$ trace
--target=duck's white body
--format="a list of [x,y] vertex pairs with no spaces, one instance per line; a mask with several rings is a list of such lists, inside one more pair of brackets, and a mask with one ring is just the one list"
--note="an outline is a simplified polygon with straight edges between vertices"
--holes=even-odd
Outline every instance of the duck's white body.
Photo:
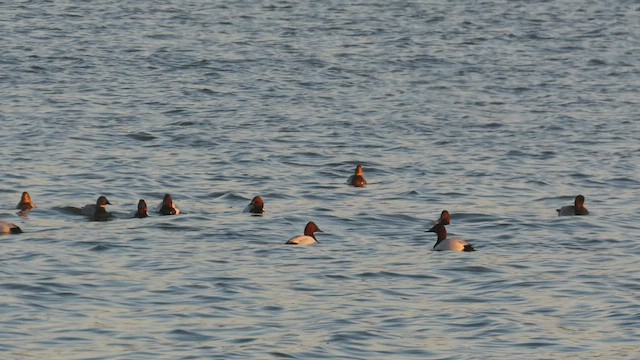
[[301,245],[308,245],[317,243],[317,240],[313,237],[304,235],[300,235],[292,238],[286,242],[286,244]]
[[475,251],[474,246],[464,240],[455,238],[447,238],[447,232],[445,226],[450,224],[450,216],[449,211],[445,210],[441,212],[441,216],[437,223],[430,229],[426,232],[433,232],[437,234],[438,238],[432,249],[436,251],[463,251],[467,252],[471,251]]
[[309,245],[319,243],[315,237],[314,232],[322,232],[314,222],[308,222],[304,230],[304,235],[300,235],[292,238],[287,241],[286,244],[295,245]]
[[448,250],[455,251],[469,251],[468,248],[473,245],[462,239],[452,238],[451,239],[447,238],[439,243],[433,247],[433,250],[438,251],[444,251]]
[[12,234],[21,233],[22,231],[18,226],[12,223],[3,221],[0,221],[0,234]]

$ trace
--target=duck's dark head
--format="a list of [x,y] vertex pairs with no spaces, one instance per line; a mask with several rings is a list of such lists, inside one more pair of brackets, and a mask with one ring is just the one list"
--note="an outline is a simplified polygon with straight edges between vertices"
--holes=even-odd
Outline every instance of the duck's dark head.
[[163,215],[175,215],[179,213],[179,211],[175,206],[173,201],[171,195],[167,193],[167,194],[164,195],[161,208],[158,212]]
[[105,196],[100,196],[97,200],[96,204],[98,208],[99,207],[103,207],[102,208],[106,207],[106,205],[111,205],[111,204]]
[[173,207],[173,201],[171,195],[167,193],[167,194],[164,195],[163,200],[163,206],[166,206]]
[[313,222],[308,222],[304,230],[304,235],[313,237],[315,239],[314,233],[317,232],[324,232]]
[[439,219],[438,222],[443,224],[444,225],[449,225],[451,220],[449,212],[447,210],[443,210]]
[[265,210],[263,210],[264,206],[264,202],[262,198],[259,196],[255,196],[251,201],[249,205],[251,206],[250,210],[248,210],[252,213],[261,213]]
[[141,218],[146,217],[148,217],[148,211],[146,202],[142,199],[140,199],[138,203],[137,210],[135,217]]

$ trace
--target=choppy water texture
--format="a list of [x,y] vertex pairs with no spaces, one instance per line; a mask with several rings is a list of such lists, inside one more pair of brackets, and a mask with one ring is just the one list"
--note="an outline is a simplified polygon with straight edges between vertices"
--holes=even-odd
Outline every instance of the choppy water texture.
[[[0,83],[3,181],[0,186],[1,219],[16,222],[26,233],[0,237],[0,357],[6,359],[351,358],[355,359],[428,358],[636,358],[640,355],[639,193],[640,4],[636,1],[458,1],[166,1],[17,1],[0,4]],[[431,252],[436,235],[425,232],[444,208],[453,214],[448,233],[468,239],[479,250],[475,253]],[[177,216],[128,219],[140,197],[155,206],[168,191],[184,213]],[[107,223],[92,223],[70,210],[92,202],[103,193],[119,218]],[[301,231],[310,219],[323,229],[317,247],[287,247],[284,242]],[[557,218],[554,210],[584,193],[589,217]],[[13,207],[26,189],[39,207],[26,217],[17,216]],[[359,161],[370,184],[361,190],[344,184]],[[265,198],[267,213],[259,218],[241,211],[257,194]]]

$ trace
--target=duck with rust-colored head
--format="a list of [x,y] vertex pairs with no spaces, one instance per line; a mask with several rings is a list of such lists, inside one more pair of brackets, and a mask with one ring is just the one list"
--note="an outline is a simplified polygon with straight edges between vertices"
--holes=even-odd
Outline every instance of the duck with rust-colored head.
[[297,245],[308,245],[318,243],[317,239],[315,237],[314,232],[322,232],[314,222],[308,222],[304,230],[304,235],[300,235],[292,238],[287,241],[286,244]]
[[437,240],[434,246],[433,245],[433,250],[438,251],[443,251],[447,250],[456,251],[475,251],[474,246],[464,240],[455,238],[447,238],[447,232],[445,226],[450,224],[450,215],[447,210],[443,210],[437,224],[426,232],[433,232],[437,234]]
[[134,218],[144,218],[149,217],[146,201],[142,199],[140,199],[137,206],[137,210],[135,214],[134,213]]
[[263,199],[259,196],[255,196],[247,206],[244,211],[244,212],[248,212],[252,214],[260,214],[264,213],[264,203]]
[[180,214],[180,210],[176,207],[172,199],[171,195],[167,193],[167,194],[164,195],[163,200],[159,207],[158,212],[159,214],[164,215],[175,215]]
[[22,193],[20,201],[17,205],[16,208],[25,213],[36,207],[35,203],[33,202],[29,193],[25,191],[25,192]]

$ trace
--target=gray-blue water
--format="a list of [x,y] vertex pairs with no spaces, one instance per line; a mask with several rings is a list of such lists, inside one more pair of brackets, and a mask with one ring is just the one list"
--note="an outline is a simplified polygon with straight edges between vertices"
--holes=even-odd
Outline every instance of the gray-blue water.
[[[92,359],[309,358],[391,359],[638,358],[640,354],[640,227],[637,214],[640,208],[640,4],[636,1],[220,1],[170,0],[166,1],[11,1],[0,4],[0,166],[0,219],[18,224],[25,233],[0,237],[0,357],[4,359]],[[476,253],[432,252],[435,234],[425,232],[444,208],[453,214],[449,234],[474,243]],[[141,197],[154,207],[168,191],[184,213],[176,216],[127,219]],[[104,193],[118,218],[106,223],[90,222],[68,210],[91,202]],[[314,247],[283,246],[312,219],[324,230]],[[558,218],[554,209],[571,204],[576,194],[584,194],[591,216]],[[344,184],[358,162],[363,164],[369,185],[361,190]],[[29,191],[38,207],[24,218],[13,209],[23,191]],[[241,212],[255,194],[265,198],[267,212],[260,218]]]

